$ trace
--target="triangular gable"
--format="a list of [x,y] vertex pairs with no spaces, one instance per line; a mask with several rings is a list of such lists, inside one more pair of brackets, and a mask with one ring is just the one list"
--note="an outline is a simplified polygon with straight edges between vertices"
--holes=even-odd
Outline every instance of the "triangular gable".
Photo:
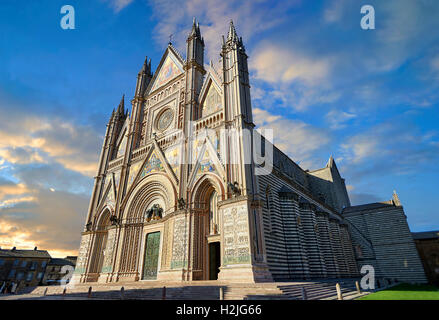
[[213,73],[209,72],[203,84],[200,94],[201,117],[203,117],[213,113],[221,109],[222,107],[222,91],[217,78]]
[[120,156],[124,155],[126,147],[127,141],[127,137],[126,133],[129,121],[129,117],[127,117],[122,128],[120,132],[120,134],[116,142],[117,148],[117,154],[116,158],[120,157]]
[[151,173],[158,172],[165,172],[174,184],[178,186],[178,180],[172,168],[166,159],[165,156],[155,140],[154,143],[147,155],[140,168],[137,162],[136,167],[136,171],[130,173],[128,185],[128,193],[134,188],[138,181],[147,175]]
[[102,211],[101,210],[105,205],[109,205],[113,207],[115,206],[117,193],[116,194],[116,189],[114,183],[114,173],[110,173],[107,177],[108,179],[106,183],[104,188],[104,192],[98,206],[98,211]]
[[155,73],[151,82],[150,90],[147,92],[151,92],[161,87],[179,75],[184,72],[183,67],[183,62],[179,56],[173,50],[169,45]]
[[127,185],[127,190],[129,190],[135,179],[138,175],[139,170],[141,169],[144,164],[144,162],[140,161],[131,165],[129,171],[129,175]]
[[141,172],[140,177],[143,177],[149,174],[149,173],[165,171],[164,168],[163,163],[156,151],[157,150],[154,150],[148,160],[146,164],[143,168]]
[[199,152],[197,161],[193,167],[190,175],[189,182],[189,186],[190,188],[196,179],[196,178],[206,173],[215,173],[221,177],[225,177],[225,171],[218,156],[217,152],[213,146],[212,142],[210,141],[209,137],[205,137],[204,144]]
[[168,148],[164,153],[166,159],[172,169],[177,177],[179,177],[179,173],[180,165],[182,162],[182,145],[178,144]]

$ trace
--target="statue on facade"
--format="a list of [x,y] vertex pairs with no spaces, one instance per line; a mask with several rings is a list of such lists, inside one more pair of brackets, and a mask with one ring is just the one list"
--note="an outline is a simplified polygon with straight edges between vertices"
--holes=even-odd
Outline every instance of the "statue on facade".
[[184,199],[182,198],[181,197],[178,201],[178,209],[181,210],[185,209],[186,204],[185,203]]
[[163,210],[160,206],[159,204],[154,204],[150,209],[146,211],[146,221],[149,222],[152,220],[160,220],[162,217]]
[[119,223],[119,219],[114,215],[113,214],[110,218],[111,225],[118,225]]
[[235,181],[233,184],[229,182],[228,185],[228,186],[232,192],[233,195],[236,196],[240,195],[241,194],[241,190],[240,190],[238,182]]
[[85,225],[86,229],[87,232],[92,231],[92,222],[91,221],[89,222]]

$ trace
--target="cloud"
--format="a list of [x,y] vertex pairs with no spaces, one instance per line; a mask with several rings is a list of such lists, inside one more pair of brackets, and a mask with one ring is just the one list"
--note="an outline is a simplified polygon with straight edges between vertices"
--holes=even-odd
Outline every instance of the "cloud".
[[0,158],[14,164],[16,163],[23,164],[36,163],[40,162],[44,162],[42,155],[38,151],[38,149],[27,146],[22,147],[10,146],[12,147],[7,147],[0,149]]
[[316,59],[305,56],[283,47],[269,43],[262,43],[259,48],[254,50],[256,54],[252,62],[251,67],[255,72],[255,77],[265,81],[278,84],[282,82],[288,83],[294,81],[303,81],[310,84],[314,84],[323,79],[329,74],[329,59]]
[[76,253],[79,245],[80,235],[87,210],[93,181],[90,177],[95,174],[102,140],[102,136],[91,126],[84,124],[78,124],[57,115],[35,114],[29,105],[25,107],[21,104],[3,99],[1,106],[2,114],[8,114],[0,119],[0,247],[32,248],[37,245],[40,249],[47,249],[52,255],[63,256]]
[[341,110],[333,109],[326,114],[326,120],[329,124],[331,129],[335,130],[345,128],[350,120],[354,119],[357,117],[355,114]]
[[259,129],[272,129],[273,131],[274,145],[287,154],[296,162],[301,165],[304,169],[309,168],[313,169],[319,167],[320,163],[315,161],[315,156],[314,152],[319,150],[330,142],[330,137],[326,131],[312,126],[301,121],[292,120],[286,119],[283,117],[270,114],[268,111],[254,107],[253,114],[255,123]]
[[24,115],[18,116],[13,114],[8,117],[0,118],[0,158],[12,164],[19,164],[42,163],[56,162],[62,164],[65,168],[73,170],[88,176],[93,176],[96,172],[98,157],[100,151],[99,146],[102,142],[102,138],[91,126],[85,125],[78,125],[71,123],[59,118],[53,118],[31,115]]
[[120,12],[122,10],[133,2],[135,0],[103,0],[109,4],[109,5],[114,11],[116,13]]
[[438,138],[436,132],[423,132],[401,119],[398,122],[396,118],[391,122],[385,122],[367,129],[363,132],[354,135],[346,139],[346,141],[340,145],[340,150],[343,160],[343,164],[350,173],[357,176],[362,176],[370,174],[378,175],[387,174],[393,174],[400,175],[413,174],[421,170],[426,170],[433,169],[439,160],[439,147],[436,143]]
[[[42,249],[48,249],[50,253],[62,255],[75,254],[79,246],[80,235],[86,215],[89,198],[88,195],[46,190],[42,188],[32,189],[32,196],[22,197],[21,196],[5,201],[0,201],[0,247],[32,248],[36,245]],[[7,205],[1,205],[6,202]]]
[[256,1],[250,0],[237,1],[227,0],[222,1],[212,0],[192,0],[179,2],[177,11],[174,0],[151,0],[150,3],[153,9],[154,15],[158,22],[154,30],[154,33],[158,42],[163,45],[167,42],[170,34],[174,34],[175,46],[184,52],[186,39],[191,27],[190,23],[195,16],[200,23],[200,28],[206,44],[207,58],[216,61],[219,56],[221,41],[221,35],[227,35],[229,21],[233,19],[239,35],[243,37],[245,41],[250,41],[254,35],[270,29],[287,21],[287,10],[300,4],[299,0],[277,3],[266,0],[260,0]]
[[343,13],[343,9],[345,8],[345,4],[346,4],[344,0],[339,0],[335,1],[331,1],[330,3],[323,12],[323,16],[325,21],[328,23],[332,23],[340,21],[342,17]]

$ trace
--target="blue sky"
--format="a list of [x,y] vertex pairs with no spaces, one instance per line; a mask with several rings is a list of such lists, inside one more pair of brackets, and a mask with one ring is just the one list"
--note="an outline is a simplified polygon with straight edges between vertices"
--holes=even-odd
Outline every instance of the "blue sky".
[[[238,1],[188,0],[176,5],[174,1],[118,0],[71,1],[45,0],[20,2],[3,0],[0,9],[0,247],[41,247],[56,255],[74,254],[79,246],[79,237],[85,217],[105,126],[113,108],[117,106],[123,93],[132,99],[137,74],[147,54],[155,70],[172,33],[174,45],[185,55],[185,40],[194,16],[198,19],[206,44],[206,62],[219,59],[220,36],[227,33],[228,23],[232,18],[239,34],[243,38],[249,58],[254,116],[257,126],[275,129],[275,143],[305,169],[322,168],[332,153],[347,184],[353,204],[389,200],[395,188],[403,204],[412,231],[439,229],[439,222],[436,202],[438,198],[439,122],[439,3],[434,0],[395,0],[381,1],[345,0],[323,1]],[[364,3],[373,5],[376,13],[376,30],[361,30],[361,7]],[[60,8],[66,4],[74,5],[76,30],[60,29]]]

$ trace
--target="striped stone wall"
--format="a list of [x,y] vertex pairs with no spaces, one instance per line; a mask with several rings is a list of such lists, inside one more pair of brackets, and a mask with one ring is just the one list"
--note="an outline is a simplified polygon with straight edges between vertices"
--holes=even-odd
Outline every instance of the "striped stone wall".
[[347,227],[340,227],[341,219],[336,214],[318,206],[315,200],[297,190],[291,185],[274,174],[257,176],[260,196],[264,205],[262,209],[267,261],[274,280],[290,280],[320,278],[350,277],[358,275],[354,252]]
[[319,238],[319,244],[320,248],[323,258],[326,270],[326,274],[328,278],[337,278],[339,273],[338,269],[338,265],[336,262],[333,250],[332,249],[330,237],[329,232],[330,232],[329,227],[329,214],[325,212],[317,212],[316,215],[319,232],[320,237]]
[[344,217],[359,230],[361,230],[361,234],[372,244],[373,250],[374,258],[370,257],[371,253],[364,245],[364,241],[360,241],[360,237],[354,232],[351,233],[354,246],[360,246],[362,254],[358,259],[358,267],[360,268],[366,264],[372,264],[375,268],[375,273],[377,277],[395,278],[401,281],[420,283],[427,282],[421,261],[418,254],[416,247],[410,232],[402,206],[398,206],[390,203],[381,203],[347,208],[343,213]]

